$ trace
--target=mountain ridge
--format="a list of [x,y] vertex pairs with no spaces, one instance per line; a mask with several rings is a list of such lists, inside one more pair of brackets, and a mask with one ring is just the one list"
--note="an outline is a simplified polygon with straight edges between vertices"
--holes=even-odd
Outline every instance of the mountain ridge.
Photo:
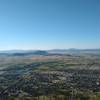
[[32,55],[30,54],[39,55],[37,54],[41,55],[52,54],[74,54],[87,53],[100,54],[100,49],[99,48],[97,49],[78,49],[72,48],[70,49],[58,49],[44,50],[4,50],[0,51],[0,54],[9,54],[18,55],[16,54],[21,55],[29,55],[27,54]]

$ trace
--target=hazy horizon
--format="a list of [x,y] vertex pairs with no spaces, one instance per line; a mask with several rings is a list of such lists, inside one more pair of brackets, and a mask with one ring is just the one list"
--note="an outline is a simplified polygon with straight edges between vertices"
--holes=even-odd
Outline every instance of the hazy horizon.
[[89,50],[95,49],[93,50],[98,49],[100,49],[100,48],[56,48],[44,49],[34,49],[30,48],[32,49],[0,49],[0,51],[6,51],[17,50],[15,51],[20,50],[85,50],[88,49],[86,50],[91,49]]
[[13,49],[22,50],[31,50],[29,49],[36,50],[41,50],[60,49],[68,49],[72,48],[85,49],[93,49],[100,48],[100,0],[49,0],[0,0],[0,50],[15,50]]

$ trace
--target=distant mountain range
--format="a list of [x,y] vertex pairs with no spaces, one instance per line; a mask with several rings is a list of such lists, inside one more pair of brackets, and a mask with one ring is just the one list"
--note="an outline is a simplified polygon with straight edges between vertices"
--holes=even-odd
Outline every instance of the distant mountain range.
[[9,50],[7,51],[0,51],[0,55],[4,55],[13,56],[24,56],[37,55],[48,55],[48,52],[47,51],[37,50]]
[[100,49],[76,49],[72,48],[74,49],[55,49],[47,51],[50,53],[54,53],[67,54],[76,54],[87,53],[91,54],[89,53],[96,54],[100,54]]
[[8,55],[21,56],[34,55],[43,55],[56,54],[100,54],[100,49],[76,49],[72,48],[74,49],[59,49],[45,50],[14,50],[0,51],[0,55]]

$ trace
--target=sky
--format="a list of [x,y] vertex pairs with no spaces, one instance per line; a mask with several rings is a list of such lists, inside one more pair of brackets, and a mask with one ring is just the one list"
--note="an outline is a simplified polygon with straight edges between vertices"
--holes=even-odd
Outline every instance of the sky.
[[44,49],[42,50],[49,49],[60,49],[77,48],[81,49],[94,48],[100,48],[100,0],[0,0],[0,50],[22,49]]

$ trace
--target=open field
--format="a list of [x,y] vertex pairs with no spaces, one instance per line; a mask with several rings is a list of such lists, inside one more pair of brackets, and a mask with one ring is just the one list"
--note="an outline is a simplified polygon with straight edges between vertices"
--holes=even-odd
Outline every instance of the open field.
[[55,54],[57,55],[52,55],[24,56],[0,56],[0,100],[100,100],[100,56],[98,55],[87,54],[81,55],[59,55]]

